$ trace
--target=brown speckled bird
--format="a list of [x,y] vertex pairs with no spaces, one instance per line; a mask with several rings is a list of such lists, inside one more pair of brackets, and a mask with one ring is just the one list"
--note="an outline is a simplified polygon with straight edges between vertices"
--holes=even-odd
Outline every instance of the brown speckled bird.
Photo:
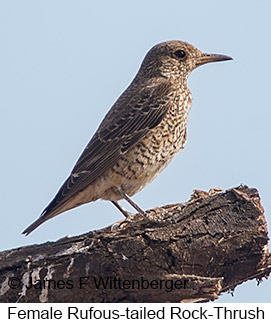
[[107,114],[75,165],[70,175],[61,187],[55,197],[34,223],[24,230],[23,234],[28,234],[45,221],[65,211],[86,203],[100,199],[109,200],[127,217],[128,213],[118,204],[118,200],[125,199],[140,213],[145,214],[130,198],[154,179],[170,162],[180,149],[184,148],[187,138],[186,132],[189,110],[191,106],[191,95],[187,85],[187,79],[190,73],[197,67],[206,63],[233,59],[226,55],[205,54],[190,44],[182,41],[168,41],[156,45],[147,53],[137,74],[130,85],[119,98]]

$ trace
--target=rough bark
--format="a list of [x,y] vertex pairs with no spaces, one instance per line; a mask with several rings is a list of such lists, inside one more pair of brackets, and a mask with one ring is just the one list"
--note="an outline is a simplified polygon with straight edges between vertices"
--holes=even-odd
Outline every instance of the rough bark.
[[[0,256],[0,302],[189,302],[198,302],[212,300],[218,297],[220,293],[231,290],[247,280],[267,278],[271,270],[271,260],[268,248],[267,226],[257,190],[243,186],[223,191],[212,188],[208,193],[201,191],[195,191],[190,200],[184,204],[175,204],[149,210],[148,214],[154,217],[152,221],[137,215],[131,222],[124,221],[117,226],[111,227],[74,237],[66,237],[55,242],[29,246],[2,252]],[[113,284],[106,287],[96,286],[100,280]]]

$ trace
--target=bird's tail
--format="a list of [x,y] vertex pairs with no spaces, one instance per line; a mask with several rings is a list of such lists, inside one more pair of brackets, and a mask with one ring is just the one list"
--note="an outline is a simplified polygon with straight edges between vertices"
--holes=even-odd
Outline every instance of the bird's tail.
[[41,217],[39,218],[26,228],[22,233],[23,234],[27,235],[26,236],[28,235],[35,229],[40,225],[48,219]]
[[63,203],[59,203],[58,199],[59,191],[49,204],[43,211],[37,220],[35,221],[26,228],[22,233],[23,234],[28,235],[40,225],[44,222],[66,210],[65,205],[63,207]]
[[44,222],[55,216],[60,213],[62,212],[55,210],[53,212],[47,207],[42,213],[39,218],[27,227],[22,233],[23,234],[28,235],[39,226]]

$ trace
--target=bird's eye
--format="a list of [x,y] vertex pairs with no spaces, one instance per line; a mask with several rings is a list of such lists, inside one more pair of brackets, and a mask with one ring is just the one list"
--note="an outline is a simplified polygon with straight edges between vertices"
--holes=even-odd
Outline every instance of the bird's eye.
[[186,56],[186,52],[182,50],[178,50],[174,52],[174,55],[178,58],[184,58]]

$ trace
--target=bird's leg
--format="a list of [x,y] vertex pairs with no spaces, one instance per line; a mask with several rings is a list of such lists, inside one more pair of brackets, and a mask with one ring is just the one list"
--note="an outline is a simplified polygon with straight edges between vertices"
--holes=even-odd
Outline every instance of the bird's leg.
[[[146,212],[139,207],[123,190],[115,188],[115,191],[124,199],[136,210],[137,210],[137,212],[144,216],[146,216]],[[119,208],[118,205],[117,207]]]
[[126,219],[131,217],[133,214],[124,209],[119,203],[115,201],[110,201],[114,204],[113,205],[117,207],[120,212],[124,215]]
[[133,218],[134,214],[131,213],[124,209],[118,202],[114,201],[111,200],[112,204],[117,207],[120,212],[125,216],[125,219],[122,220],[115,223],[111,226],[111,231],[115,231],[120,228],[120,226],[124,224],[125,223],[129,222]]

